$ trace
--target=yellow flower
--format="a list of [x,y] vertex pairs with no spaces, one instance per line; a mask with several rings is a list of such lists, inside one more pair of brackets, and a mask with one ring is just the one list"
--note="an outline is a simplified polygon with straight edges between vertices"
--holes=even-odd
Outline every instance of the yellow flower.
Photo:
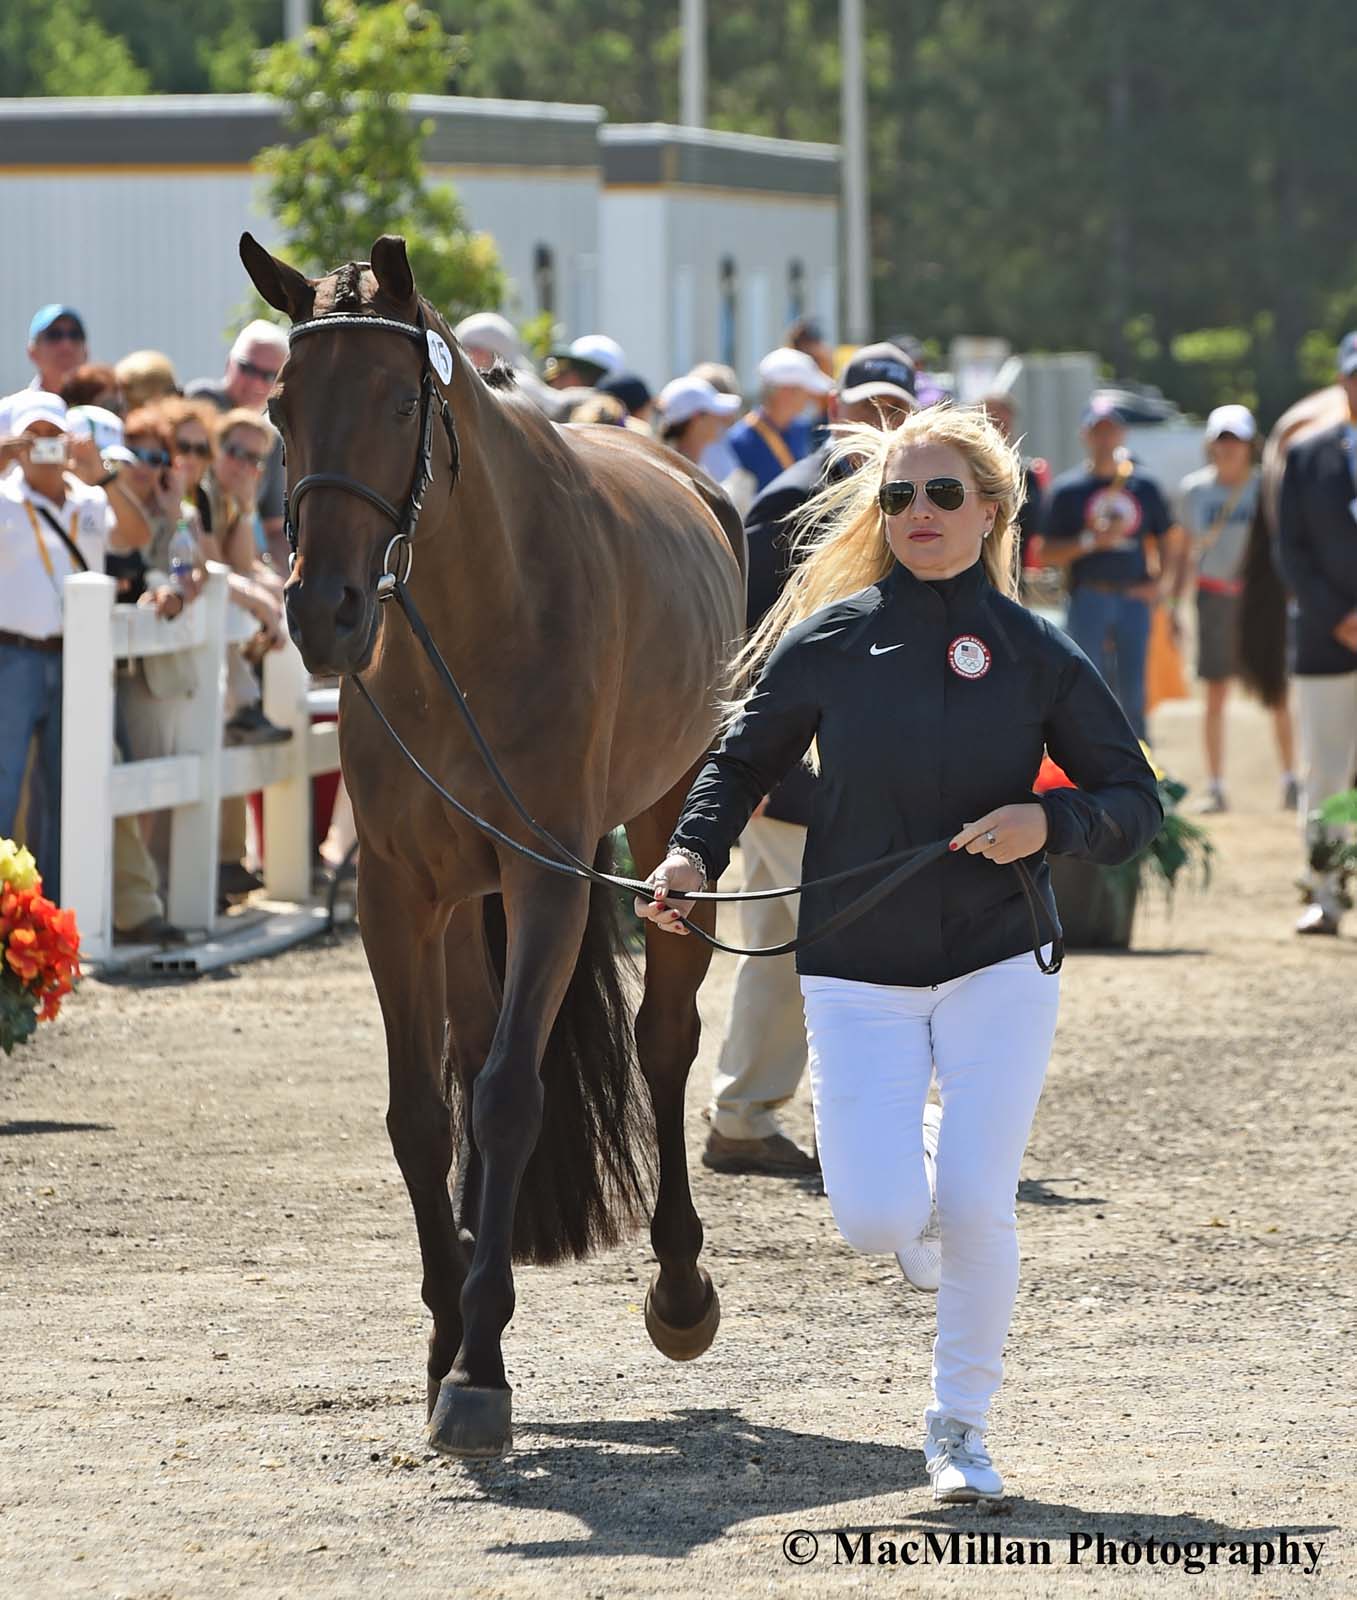
[[1157,781],[1161,781],[1167,776],[1154,760],[1151,748],[1145,741],[1141,739],[1140,746],[1147,761],[1151,767]]
[[20,893],[33,889],[38,877],[35,859],[27,847],[19,847],[10,839],[0,838],[0,883],[7,884]]

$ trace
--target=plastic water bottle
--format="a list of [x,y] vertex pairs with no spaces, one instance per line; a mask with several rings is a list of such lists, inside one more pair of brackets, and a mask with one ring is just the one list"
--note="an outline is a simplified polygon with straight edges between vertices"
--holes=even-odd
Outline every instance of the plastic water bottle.
[[170,585],[186,600],[192,594],[193,576],[197,562],[198,552],[196,542],[188,520],[181,516],[169,546]]

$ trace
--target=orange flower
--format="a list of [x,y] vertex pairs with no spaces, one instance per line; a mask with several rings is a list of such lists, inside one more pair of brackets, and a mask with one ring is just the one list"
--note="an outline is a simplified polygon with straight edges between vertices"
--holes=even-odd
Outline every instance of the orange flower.
[[73,911],[61,909],[41,894],[41,883],[38,879],[30,889],[20,890],[6,885],[0,892],[0,943],[4,949],[4,963],[40,1004],[40,1020],[52,1020],[59,1012],[61,999],[71,992],[80,975],[78,932]]

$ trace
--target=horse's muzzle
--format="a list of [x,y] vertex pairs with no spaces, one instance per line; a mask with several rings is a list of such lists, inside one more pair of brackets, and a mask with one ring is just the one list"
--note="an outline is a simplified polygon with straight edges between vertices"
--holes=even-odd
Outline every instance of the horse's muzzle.
[[299,579],[294,575],[283,590],[289,633],[299,649],[308,670],[315,675],[345,674],[365,666],[375,641],[376,602],[374,593],[347,583],[339,574],[316,574]]

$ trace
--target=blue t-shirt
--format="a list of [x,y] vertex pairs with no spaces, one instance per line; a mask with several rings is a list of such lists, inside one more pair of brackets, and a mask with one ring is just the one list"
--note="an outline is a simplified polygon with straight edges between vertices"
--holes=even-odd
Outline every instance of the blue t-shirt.
[[747,416],[736,422],[728,431],[725,438],[739,465],[754,475],[758,491],[762,491],[785,470],[810,453],[811,430],[808,424],[799,421],[780,431],[780,436],[790,458],[787,462],[779,458],[750,420]]
[[1158,483],[1136,470],[1121,483],[1079,467],[1059,476],[1050,488],[1042,529],[1050,541],[1076,540],[1085,529],[1098,530],[1100,518],[1112,511],[1120,512],[1124,536],[1115,548],[1082,555],[1070,565],[1072,587],[1088,582],[1129,587],[1147,582],[1151,575],[1146,553],[1147,540],[1165,534],[1173,521]]

